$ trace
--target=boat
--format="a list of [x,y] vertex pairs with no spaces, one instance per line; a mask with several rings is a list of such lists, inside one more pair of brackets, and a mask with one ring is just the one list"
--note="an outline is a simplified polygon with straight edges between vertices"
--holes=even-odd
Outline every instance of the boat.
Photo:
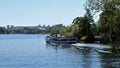
[[73,38],[65,38],[61,37],[55,38],[48,36],[46,38],[46,43],[51,44],[73,44],[78,42],[77,39]]

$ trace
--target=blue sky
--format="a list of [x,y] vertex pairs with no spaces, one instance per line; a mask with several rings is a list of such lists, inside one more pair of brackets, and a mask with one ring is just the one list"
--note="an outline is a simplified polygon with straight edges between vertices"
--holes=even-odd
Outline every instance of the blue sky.
[[85,0],[0,0],[0,25],[2,26],[9,25],[13,25],[17,26],[20,25],[24,26],[23,25],[27,26],[27,25],[29,26],[42,24],[40,25],[50,25],[59,24],[61,23],[65,25],[69,25],[71,24],[73,19],[79,16],[83,16],[85,13],[84,6],[83,6],[85,2]]

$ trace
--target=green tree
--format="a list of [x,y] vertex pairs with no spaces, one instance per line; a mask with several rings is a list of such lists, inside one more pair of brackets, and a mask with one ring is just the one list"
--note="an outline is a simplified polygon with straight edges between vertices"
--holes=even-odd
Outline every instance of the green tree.
[[7,31],[4,27],[0,27],[0,34],[5,34]]
[[[86,6],[93,12],[97,12],[106,10],[106,6],[107,8],[109,3],[110,4],[111,1],[112,5],[112,6],[117,5],[119,5],[120,3],[119,4],[120,1],[118,0],[86,0],[86,2],[85,6]],[[117,8],[120,8],[120,7],[117,6]]]
[[72,24],[72,25],[66,27],[60,30],[60,34],[62,37],[73,38],[77,38],[78,36],[78,25],[76,25]]
[[58,33],[59,35],[60,29],[56,28],[52,28],[50,33],[53,37],[57,37]]
[[102,36],[103,36],[103,38],[102,42],[107,43],[113,43],[120,42],[120,34],[119,36],[120,30],[120,26],[119,28],[120,24],[120,19],[119,21],[120,17],[119,15],[120,13],[120,0],[86,0],[86,5],[90,10],[94,12],[98,12],[101,11],[100,18],[98,25],[98,28],[100,32],[99,34]]
[[[79,29],[78,35],[79,33],[78,38],[79,39],[83,37],[83,36],[86,37],[87,41],[86,39],[86,42],[90,42],[94,41],[93,38],[94,38],[93,33],[91,29],[91,26],[93,23],[94,22],[93,17],[91,14],[90,10],[87,8],[86,7],[86,12],[84,16],[85,17],[78,17],[74,19],[72,23],[78,25],[78,31]],[[90,41],[90,39],[91,39],[91,40]]]
[[82,36],[86,35],[86,19],[83,17],[76,17],[73,21],[72,23],[76,25],[78,25],[78,35],[79,33],[78,38],[79,40]]
[[120,3],[119,1],[110,1],[106,3],[104,7],[104,11],[100,14],[99,27],[100,32],[102,33],[104,37],[103,38],[103,42],[106,43],[114,43],[120,41],[120,34],[119,36],[120,30],[120,26],[119,28],[120,24],[120,19],[119,21],[120,18],[119,13],[120,15],[120,10],[119,6],[120,6],[118,3]]

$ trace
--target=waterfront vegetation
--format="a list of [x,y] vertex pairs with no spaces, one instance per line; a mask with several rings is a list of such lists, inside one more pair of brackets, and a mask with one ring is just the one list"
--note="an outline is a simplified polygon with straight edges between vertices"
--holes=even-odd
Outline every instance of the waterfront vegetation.
[[[55,35],[60,35],[62,37],[72,37],[76,38],[81,41],[83,41],[87,43],[92,43],[96,41],[99,41],[100,43],[109,44],[113,46],[113,48],[117,49],[120,48],[120,1],[118,0],[86,0],[85,8],[86,12],[84,16],[80,17],[76,17],[73,21],[70,26],[66,26],[65,28],[59,29],[54,28],[51,33],[52,35],[57,36]],[[100,13],[99,16],[100,17],[98,21],[96,22],[94,22],[93,18],[94,14],[97,14],[95,13]]]

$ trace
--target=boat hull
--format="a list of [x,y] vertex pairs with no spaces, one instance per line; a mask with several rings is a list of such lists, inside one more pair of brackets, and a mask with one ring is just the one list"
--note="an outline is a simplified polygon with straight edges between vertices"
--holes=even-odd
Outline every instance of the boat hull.
[[46,43],[48,43],[49,45],[49,43],[62,44],[72,44],[77,43],[77,40],[72,38],[73,39],[69,38],[46,38]]

